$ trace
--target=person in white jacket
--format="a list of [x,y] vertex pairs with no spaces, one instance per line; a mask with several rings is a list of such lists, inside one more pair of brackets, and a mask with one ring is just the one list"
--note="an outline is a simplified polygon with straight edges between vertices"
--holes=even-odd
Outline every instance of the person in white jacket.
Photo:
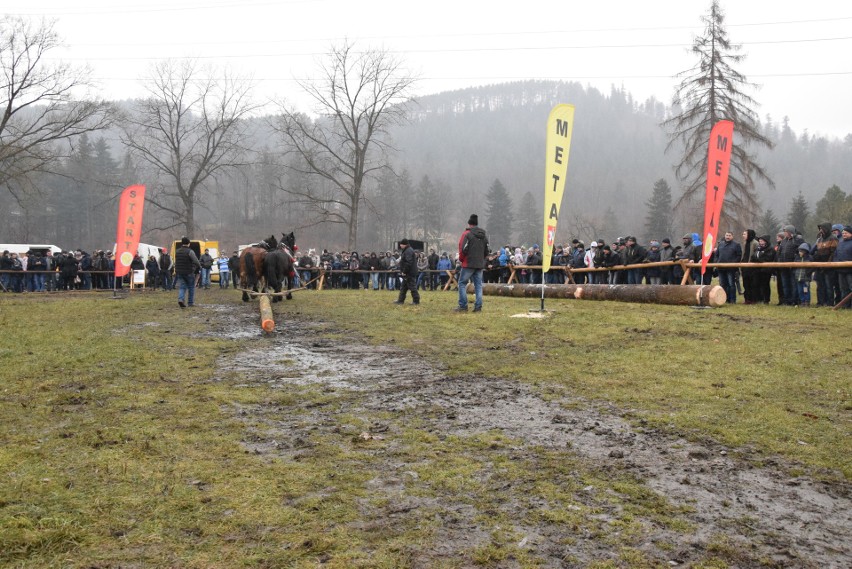
[[[594,258],[597,251],[598,242],[592,241],[589,250],[585,252],[584,261],[584,265],[588,268],[595,268]],[[598,279],[597,277],[598,273],[588,273],[588,283],[597,283]]]

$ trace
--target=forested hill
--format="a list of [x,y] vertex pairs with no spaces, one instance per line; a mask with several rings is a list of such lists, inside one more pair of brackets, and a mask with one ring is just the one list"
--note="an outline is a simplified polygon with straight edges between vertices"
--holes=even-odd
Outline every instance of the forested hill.
[[[479,202],[495,179],[502,181],[517,208],[522,197],[529,190],[540,208],[544,184],[544,148],[546,116],[556,103],[572,103],[576,108],[564,205],[570,223],[585,223],[599,230],[641,234],[647,202],[655,182],[663,177],[672,188],[675,200],[681,193],[672,168],[679,158],[677,151],[666,153],[667,136],[661,125],[669,110],[660,101],[635,102],[626,90],[613,88],[608,94],[573,82],[529,81],[485,86],[431,95],[416,100],[411,123],[393,131],[394,145],[400,150],[396,158],[398,169],[408,169],[415,181],[426,175],[450,186],[457,209],[449,212],[460,220]],[[762,203],[783,217],[792,198],[801,191],[812,206],[835,183],[848,193],[852,188],[852,136],[840,141],[795,134],[786,126],[766,118],[762,127],[777,144],[774,151],[757,154],[776,184],[776,189],[759,188]],[[691,220],[675,220],[675,226],[689,224]]]

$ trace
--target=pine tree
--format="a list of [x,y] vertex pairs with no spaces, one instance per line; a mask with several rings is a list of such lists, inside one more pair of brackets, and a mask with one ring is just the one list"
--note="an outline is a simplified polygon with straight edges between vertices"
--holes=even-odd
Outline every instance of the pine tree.
[[523,196],[521,201],[517,209],[517,214],[516,219],[518,228],[517,235],[517,243],[528,246],[537,243],[541,240],[543,231],[543,223],[542,212],[531,192],[527,191]]
[[777,232],[781,229],[781,221],[772,209],[771,207],[763,211],[757,221],[757,235],[769,235],[770,239],[774,237]]
[[809,207],[806,200],[801,192],[799,192],[796,197],[793,198],[787,218],[788,223],[794,226],[799,233],[804,233],[807,228],[807,223],[810,213]]
[[503,245],[509,243],[512,233],[513,220],[512,201],[506,189],[499,179],[495,179],[486,195],[487,216],[486,229],[490,242],[494,247]]
[[757,223],[757,235],[769,235],[771,240],[779,231],[781,226],[781,222],[770,207],[759,216]]
[[748,151],[750,144],[771,148],[773,144],[762,132],[757,114],[753,109],[758,103],[744,91],[755,86],[731,66],[742,61],[745,56],[738,53],[742,46],[730,43],[724,23],[724,15],[717,0],[713,0],[708,14],[700,19],[706,26],[703,35],[696,37],[691,50],[700,60],[695,67],[678,75],[682,80],[673,97],[673,106],[681,111],[663,124],[671,130],[667,152],[681,142],[684,152],[676,168],[676,175],[684,185],[683,195],[676,201],[675,208],[703,197],[706,179],[709,136],[712,128],[718,121],[726,119],[735,122],[729,181],[722,214],[722,226],[750,225],[759,208],[755,187],[756,180],[761,180],[772,186],[772,182],[763,167],[754,161],[754,155]]
[[815,214],[818,223],[826,222],[847,224],[852,223],[852,194],[848,195],[844,192],[836,184],[828,188],[824,196],[817,202],[816,207]]
[[646,203],[648,210],[646,217],[645,228],[645,241],[648,242],[653,239],[659,240],[666,237],[672,238],[672,200],[671,189],[665,179],[660,179],[654,185],[652,196]]
[[412,208],[414,226],[414,230],[413,234],[418,236],[425,241],[434,240],[437,236],[436,231],[440,224],[437,211],[436,205],[439,201],[437,188],[428,175],[424,175],[416,188]]

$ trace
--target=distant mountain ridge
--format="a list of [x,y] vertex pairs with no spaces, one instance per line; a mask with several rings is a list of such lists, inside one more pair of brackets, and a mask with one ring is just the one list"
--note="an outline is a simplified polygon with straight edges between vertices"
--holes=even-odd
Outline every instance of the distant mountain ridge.
[[[575,82],[545,81],[523,81],[470,88],[420,97],[411,105],[411,122],[391,132],[399,153],[395,159],[397,168],[407,168],[415,180],[424,174],[435,180],[443,180],[454,190],[459,203],[476,203],[477,196],[483,196],[494,179],[500,179],[515,202],[528,190],[539,200],[544,188],[544,139],[547,114],[556,103],[570,103],[577,107],[564,201],[568,210],[589,217],[602,218],[610,207],[625,232],[638,233],[644,222],[645,204],[657,179],[667,179],[675,199],[681,194],[672,167],[680,158],[676,152],[665,153],[668,137],[661,125],[671,110],[663,103],[654,99],[637,103],[626,90],[613,87],[608,95]],[[775,150],[758,152],[758,161],[766,166],[777,188],[758,187],[764,205],[783,217],[792,198],[801,191],[811,205],[834,183],[847,192],[852,191],[852,136],[843,141],[799,135],[769,119],[761,127],[776,144]],[[466,212],[458,212],[459,218],[466,217]]]

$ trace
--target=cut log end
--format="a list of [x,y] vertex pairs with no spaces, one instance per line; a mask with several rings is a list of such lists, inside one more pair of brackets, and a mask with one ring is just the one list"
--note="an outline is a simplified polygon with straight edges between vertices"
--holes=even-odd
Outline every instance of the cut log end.
[[723,287],[716,285],[718,286],[713,286],[708,295],[708,305],[712,307],[717,308],[722,306],[726,304],[727,300],[727,295]]

